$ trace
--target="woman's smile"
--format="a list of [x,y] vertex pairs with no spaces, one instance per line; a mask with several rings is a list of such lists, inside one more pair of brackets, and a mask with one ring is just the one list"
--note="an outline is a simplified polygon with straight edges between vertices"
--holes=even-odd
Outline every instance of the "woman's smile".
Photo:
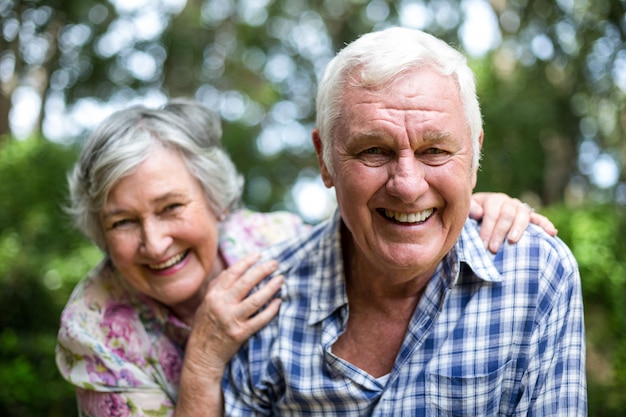
[[188,249],[174,256],[163,262],[155,264],[151,264],[147,265],[147,268],[154,272],[169,272],[173,273],[179,270],[187,263],[190,252]]

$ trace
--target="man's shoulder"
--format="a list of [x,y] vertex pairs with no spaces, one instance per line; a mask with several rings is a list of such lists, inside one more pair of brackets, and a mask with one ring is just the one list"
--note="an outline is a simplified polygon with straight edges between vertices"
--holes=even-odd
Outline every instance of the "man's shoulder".
[[331,220],[327,220],[304,230],[290,238],[271,247],[264,251],[265,257],[270,257],[278,260],[282,265],[283,269],[295,267],[304,260],[311,259],[316,259],[323,254],[320,251],[322,247],[332,245],[334,225]]
[[472,220],[467,220],[461,238],[461,244],[462,256],[475,272],[480,271],[488,271],[494,267],[501,276],[498,280],[507,283],[512,281],[516,283],[538,281],[549,286],[558,286],[567,281],[561,278],[568,277],[574,280],[578,279],[578,265],[570,248],[559,238],[548,235],[542,228],[531,224],[527,228],[518,242],[512,243],[505,241],[497,253],[493,254],[487,251],[480,240],[479,233],[480,224]]
[[504,282],[516,288],[516,292],[527,291],[536,294],[539,309],[547,313],[555,302],[573,290],[580,292],[581,283],[577,262],[570,248],[559,238],[548,235],[543,229],[534,225],[529,225],[519,242],[512,244],[506,243],[494,259],[498,269],[504,273]]
[[[529,224],[523,233],[521,239],[515,243],[510,243],[505,240],[502,245],[498,253],[495,254],[495,260],[499,257],[524,256],[534,259],[540,259],[544,258],[548,259],[552,262],[559,262],[572,263],[576,268],[574,256],[570,248],[558,236],[554,237],[549,235],[540,227],[533,224]],[[480,223],[472,219],[468,219],[465,224],[461,237],[464,248],[471,248],[488,256],[493,256],[487,252],[479,237]]]
[[561,264],[570,269],[577,269],[577,264],[572,251],[565,242],[557,236],[550,236],[540,227],[533,224],[530,224],[525,231],[520,240],[517,244],[510,244],[506,245],[507,250],[528,252],[530,257],[534,257],[546,263],[553,264]]

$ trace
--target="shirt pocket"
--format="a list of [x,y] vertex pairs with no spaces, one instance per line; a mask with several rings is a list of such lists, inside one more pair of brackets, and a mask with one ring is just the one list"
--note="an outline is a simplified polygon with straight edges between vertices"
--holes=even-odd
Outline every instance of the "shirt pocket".
[[426,373],[426,402],[429,416],[494,416],[498,414],[506,379],[515,368],[515,360],[510,360],[495,371],[484,374],[464,374],[454,375],[432,372]]

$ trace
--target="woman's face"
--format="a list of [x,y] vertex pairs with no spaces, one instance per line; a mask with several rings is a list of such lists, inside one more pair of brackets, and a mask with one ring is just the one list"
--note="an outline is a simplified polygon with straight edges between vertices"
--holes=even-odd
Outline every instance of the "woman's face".
[[158,147],[150,155],[133,173],[121,179],[111,190],[100,216],[110,258],[125,280],[137,290],[169,306],[175,311],[195,311],[204,294],[206,285],[223,267],[218,256],[218,221],[207,201],[200,183],[188,170],[182,158],[177,152]]

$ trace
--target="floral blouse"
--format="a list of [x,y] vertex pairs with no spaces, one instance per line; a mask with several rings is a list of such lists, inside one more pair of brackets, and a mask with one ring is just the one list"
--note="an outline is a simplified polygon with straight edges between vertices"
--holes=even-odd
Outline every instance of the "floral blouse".
[[[56,363],[65,380],[76,386],[79,414],[84,417],[173,416],[178,394],[178,387],[186,342],[191,329],[179,320],[163,305],[137,292],[122,279],[106,258],[77,285],[61,316],[61,322],[56,350]],[[308,228],[297,216],[284,212],[264,214],[241,210],[232,214],[220,226],[219,250],[229,265],[246,255],[299,234]]]

